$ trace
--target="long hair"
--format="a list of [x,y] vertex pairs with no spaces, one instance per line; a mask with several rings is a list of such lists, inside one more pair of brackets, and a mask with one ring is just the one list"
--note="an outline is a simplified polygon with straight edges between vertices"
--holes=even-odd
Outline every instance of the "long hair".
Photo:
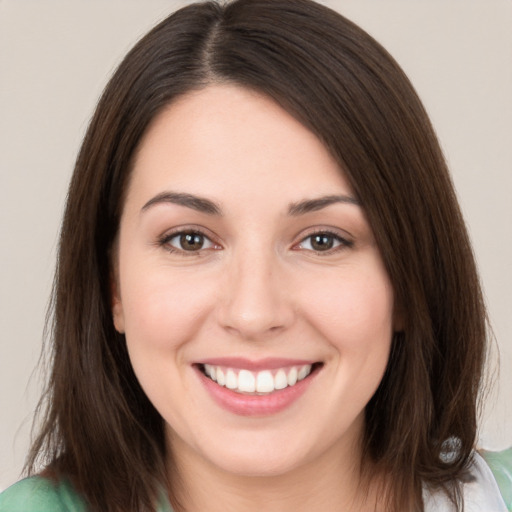
[[[128,53],[105,89],[82,144],[71,183],[62,227],[52,305],[51,344],[52,367],[47,390],[39,406],[43,421],[27,461],[29,473],[42,460],[57,477],[67,476],[88,501],[93,511],[154,510],[158,488],[166,486],[166,467],[173,455],[166,452],[163,421],[143,392],[132,370],[123,336],[114,330],[111,309],[111,253],[118,229],[134,153],[151,120],[176,97],[214,83],[231,83],[259,91],[277,102],[315,134],[338,161],[366,213],[394,289],[396,303],[403,320],[403,330],[395,336],[386,374],[366,409],[362,468],[375,467],[389,476],[387,509],[423,511],[422,487],[445,490],[456,504],[460,502],[460,482],[469,464],[476,437],[477,401],[486,349],[486,317],[473,254],[444,159],[428,117],[408,79],[390,55],[364,31],[334,11],[308,0],[240,0],[225,4],[209,2],[187,6],[161,22]],[[448,442],[453,449],[450,457],[442,457]]]

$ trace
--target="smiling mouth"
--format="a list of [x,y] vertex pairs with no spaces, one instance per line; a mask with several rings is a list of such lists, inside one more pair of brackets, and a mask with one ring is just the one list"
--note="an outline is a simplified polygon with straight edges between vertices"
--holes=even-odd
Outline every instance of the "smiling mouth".
[[264,396],[284,389],[293,387],[299,382],[309,377],[324,364],[319,362],[313,364],[297,365],[269,370],[255,371],[208,364],[201,364],[197,366],[203,374],[218,385],[244,395]]

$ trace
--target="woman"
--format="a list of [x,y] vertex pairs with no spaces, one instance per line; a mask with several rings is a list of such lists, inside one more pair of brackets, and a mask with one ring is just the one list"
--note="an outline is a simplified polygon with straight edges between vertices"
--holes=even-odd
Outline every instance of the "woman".
[[28,468],[32,473],[40,456],[47,466],[41,474],[18,483],[0,498],[0,510],[176,510],[447,510],[475,506],[485,510],[507,510],[489,468],[475,452],[477,402],[486,348],[485,312],[469,242],[443,158],[427,116],[406,77],[385,50],[360,29],[331,10],[306,0],[241,0],[222,6],[215,3],[191,5],[163,21],[130,51],[107,87],[85,138],[70,187],[61,238],[54,297],[53,366],[43,427],[32,448]]

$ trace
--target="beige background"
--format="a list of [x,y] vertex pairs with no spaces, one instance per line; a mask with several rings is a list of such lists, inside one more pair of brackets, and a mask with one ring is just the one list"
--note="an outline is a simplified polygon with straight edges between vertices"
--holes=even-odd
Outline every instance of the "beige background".
[[[0,344],[0,490],[18,478],[28,444],[31,415],[40,390],[37,374],[28,382],[39,356],[46,304],[50,290],[61,213],[75,155],[99,94],[113,68],[134,42],[159,19],[185,2],[154,0],[0,0]],[[481,443],[491,450],[512,445],[512,178],[512,2],[503,0],[395,0],[330,0],[325,2],[361,25],[387,47],[412,79],[432,118],[448,160],[473,239],[494,329],[501,353],[501,377],[493,397],[489,399],[481,429]]]

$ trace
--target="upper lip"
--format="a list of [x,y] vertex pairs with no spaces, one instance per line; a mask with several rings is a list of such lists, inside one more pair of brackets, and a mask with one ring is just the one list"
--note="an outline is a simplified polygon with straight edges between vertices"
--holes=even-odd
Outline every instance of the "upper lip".
[[209,358],[201,360],[196,363],[201,365],[208,364],[213,366],[217,366],[240,369],[253,370],[251,371],[269,370],[294,366],[311,365],[320,361],[316,360],[309,360],[285,358],[266,358],[255,360],[239,357],[217,357],[215,358]]

